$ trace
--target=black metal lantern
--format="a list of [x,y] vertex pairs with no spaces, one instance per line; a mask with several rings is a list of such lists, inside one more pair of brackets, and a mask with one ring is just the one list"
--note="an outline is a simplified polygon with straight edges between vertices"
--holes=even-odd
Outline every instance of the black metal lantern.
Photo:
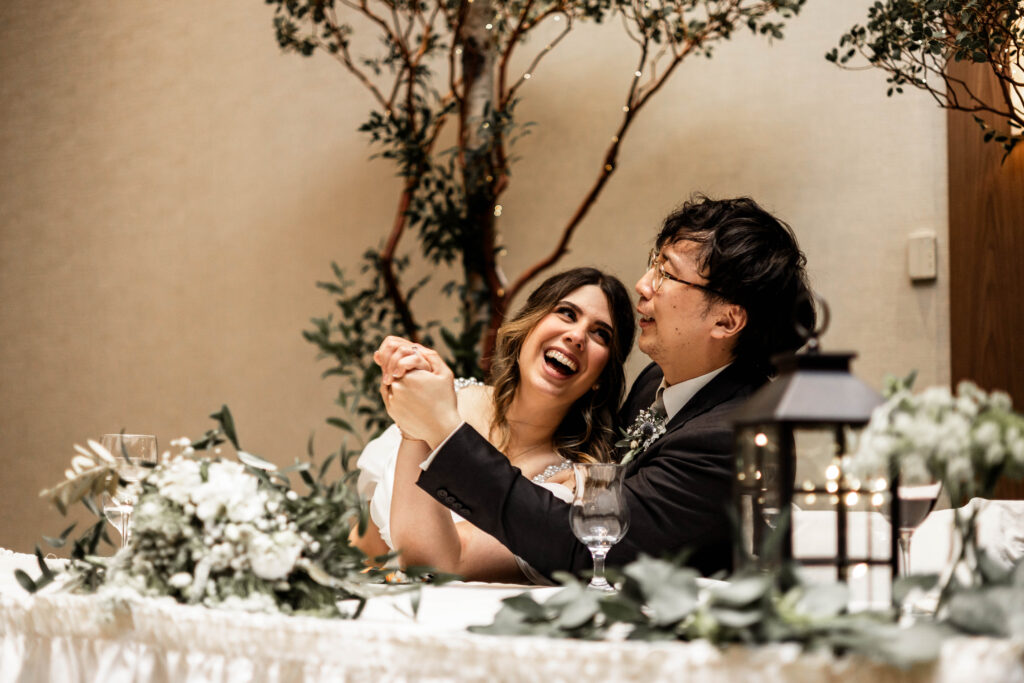
[[753,395],[735,415],[735,500],[739,523],[736,556],[736,569],[753,566],[767,570],[792,560],[812,573],[833,574],[836,580],[859,584],[860,598],[871,604],[889,601],[898,566],[898,505],[890,505],[890,491],[896,489],[886,471],[861,481],[843,471],[843,458],[855,448],[859,433],[882,400],[878,393],[849,373],[853,353],[822,353],[812,338],[810,352],[773,358],[780,375]]

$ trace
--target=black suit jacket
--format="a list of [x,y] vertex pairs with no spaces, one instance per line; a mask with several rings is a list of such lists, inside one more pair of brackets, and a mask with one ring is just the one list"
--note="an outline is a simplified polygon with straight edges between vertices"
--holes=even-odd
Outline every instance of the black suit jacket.
[[[733,439],[729,417],[732,411],[767,380],[764,375],[734,362],[704,387],[668,422],[666,433],[628,465],[623,487],[631,519],[626,537],[611,549],[607,561],[611,566],[630,563],[640,553],[659,556],[691,549],[690,564],[706,575],[731,566],[731,528],[727,511],[732,499]],[[547,577],[557,570],[578,572],[591,568],[590,552],[574,537],[568,521],[570,505],[530,481],[469,425],[463,424],[438,451],[428,469],[419,476],[418,485],[479,528],[492,535]],[[624,424],[630,424],[640,410],[651,405],[663,376],[656,364],[648,365],[633,384],[622,410]]]

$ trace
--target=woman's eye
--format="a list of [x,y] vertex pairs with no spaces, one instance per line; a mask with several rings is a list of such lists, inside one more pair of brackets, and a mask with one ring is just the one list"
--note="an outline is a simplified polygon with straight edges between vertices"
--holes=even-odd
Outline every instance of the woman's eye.
[[560,315],[565,317],[570,320],[575,320],[576,318],[575,310],[572,308],[567,306],[563,306],[556,309],[556,313]]
[[596,337],[600,340],[603,345],[609,345],[611,341],[611,336],[609,332],[602,328],[598,328],[595,332]]

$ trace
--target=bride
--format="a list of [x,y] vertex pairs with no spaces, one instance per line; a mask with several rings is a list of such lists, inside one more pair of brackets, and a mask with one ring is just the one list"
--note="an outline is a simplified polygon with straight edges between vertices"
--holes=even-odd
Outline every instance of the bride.
[[[572,500],[572,462],[610,461],[617,436],[617,410],[624,390],[624,361],[632,346],[634,331],[632,304],[621,281],[594,268],[576,268],[550,277],[533,292],[522,309],[498,330],[489,387],[474,381],[456,380],[456,396],[460,417],[497,447],[529,480],[566,500]],[[496,540],[456,515],[414,484],[430,451],[424,442],[405,439],[394,425],[368,444],[358,460],[360,493],[370,498],[371,525],[361,538],[354,530],[351,541],[373,558],[398,548],[400,566],[426,565],[473,580],[548,583],[543,577]],[[419,363],[422,368],[434,352],[414,346],[403,363],[411,372]]]

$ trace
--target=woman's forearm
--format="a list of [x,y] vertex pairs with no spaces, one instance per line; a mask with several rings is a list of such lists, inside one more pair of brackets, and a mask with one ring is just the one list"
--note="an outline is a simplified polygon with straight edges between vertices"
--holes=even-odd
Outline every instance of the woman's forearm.
[[430,566],[442,571],[459,573],[461,566],[462,545],[449,510],[416,485],[416,481],[421,471],[420,465],[429,455],[429,448],[424,441],[403,440],[397,456],[394,487],[390,512],[391,536],[396,549],[400,551],[401,566],[423,565]]

